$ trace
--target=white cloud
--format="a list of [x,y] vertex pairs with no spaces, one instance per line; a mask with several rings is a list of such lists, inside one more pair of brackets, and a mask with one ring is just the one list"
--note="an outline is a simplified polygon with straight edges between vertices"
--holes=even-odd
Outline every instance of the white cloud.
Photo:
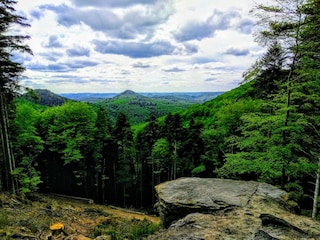
[[259,54],[261,50],[253,40],[251,33],[254,22],[249,15],[249,11],[253,6],[253,2],[249,0],[228,1],[186,0],[100,0],[93,1],[80,0],[19,0],[16,9],[24,12],[30,21],[31,27],[22,31],[32,37],[28,42],[34,53],[34,57],[16,56],[17,60],[24,63],[27,68],[25,74],[28,78],[21,83],[36,88],[47,88],[55,92],[119,92],[129,89],[140,92],[157,91],[226,91],[237,86],[241,79],[242,73],[249,68]]

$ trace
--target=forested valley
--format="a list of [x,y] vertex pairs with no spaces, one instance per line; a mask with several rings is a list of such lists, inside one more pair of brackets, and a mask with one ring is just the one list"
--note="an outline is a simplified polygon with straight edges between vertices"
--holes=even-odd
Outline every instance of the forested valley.
[[[142,124],[131,125],[125,112],[118,112],[116,120],[112,122],[107,111],[81,102],[66,102],[62,106],[44,107],[13,96],[12,80],[15,76],[7,75],[1,67],[1,94],[1,172],[0,191],[16,191],[26,194],[37,191],[58,193],[92,198],[99,203],[139,208],[152,208],[156,201],[153,187],[161,182],[189,176],[228,178],[246,180],[254,180],[269,183],[289,192],[292,200],[298,203],[303,214],[317,217],[319,200],[320,138],[320,61],[319,57],[320,41],[320,2],[316,0],[287,0],[277,1],[271,6],[258,5],[252,12],[258,18],[256,39],[262,45],[267,46],[267,50],[244,75],[244,81],[239,87],[223,94],[201,105],[195,105],[186,110],[172,113],[159,118],[149,115],[149,121]],[[20,73],[21,68],[9,68],[15,73]],[[1,47],[1,55],[7,55]],[[29,50],[21,47],[20,50]]]

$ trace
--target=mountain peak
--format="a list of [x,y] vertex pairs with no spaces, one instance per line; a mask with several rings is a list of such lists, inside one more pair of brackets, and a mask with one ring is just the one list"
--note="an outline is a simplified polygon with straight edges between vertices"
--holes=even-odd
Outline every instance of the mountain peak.
[[119,96],[135,96],[139,95],[139,94],[131,90],[125,90],[125,91],[119,94]]
[[125,95],[137,94],[137,93],[131,90],[126,90],[120,94]]

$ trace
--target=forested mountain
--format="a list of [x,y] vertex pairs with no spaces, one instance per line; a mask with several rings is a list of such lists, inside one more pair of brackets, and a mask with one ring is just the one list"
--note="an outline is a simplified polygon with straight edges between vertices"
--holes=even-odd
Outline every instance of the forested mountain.
[[130,124],[136,124],[144,122],[148,120],[150,116],[160,117],[165,115],[169,113],[175,112],[186,109],[194,104],[183,100],[177,100],[147,97],[129,90],[127,90],[119,94],[114,97],[92,103],[92,105],[105,109],[108,113],[111,119],[115,119],[120,111],[124,113],[128,116]]
[[48,106],[59,106],[68,101],[70,101],[70,99],[63,97],[60,96],[46,89],[35,89],[24,94],[22,97],[23,98],[32,102],[37,103],[41,105]]
[[[165,100],[169,100],[177,102],[199,103],[203,103],[210,100],[223,93],[224,92],[142,92],[138,94],[146,97]],[[101,101],[108,98],[112,98],[120,94],[118,93],[63,93],[59,95],[67,98],[78,101],[93,103],[99,101]]]
[[[156,98],[143,96],[130,90],[128,90],[109,98],[104,99],[99,101],[97,100],[89,104],[97,108],[104,108],[108,113],[113,123],[116,119],[119,112],[125,112],[131,124],[137,124],[145,122],[149,119],[150,116],[160,117],[172,112],[175,112],[186,109],[193,105],[193,101],[187,101],[178,97],[176,98],[170,95],[169,99],[166,99],[167,97]],[[46,89],[34,89],[22,95],[22,98],[35,103],[45,106],[60,106],[68,101],[73,101],[73,100],[63,97]],[[218,95],[219,93],[214,94]]]

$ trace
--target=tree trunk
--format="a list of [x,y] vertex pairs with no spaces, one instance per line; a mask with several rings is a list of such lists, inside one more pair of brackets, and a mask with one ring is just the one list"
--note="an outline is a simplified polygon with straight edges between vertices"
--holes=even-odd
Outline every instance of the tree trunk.
[[11,173],[15,168],[15,164],[9,137],[8,116],[7,108],[6,106],[5,93],[0,93],[0,128],[1,142],[3,154],[3,159],[5,174],[5,178],[6,184],[5,189],[10,190],[15,193],[17,189],[16,190],[16,185]]
[[101,189],[102,193],[101,191],[102,197],[102,203],[105,204],[105,191],[106,183],[105,185],[106,177],[106,160],[104,156],[103,158],[102,171],[102,175],[101,179],[102,177]]
[[173,180],[177,179],[176,178],[177,170],[177,160],[178,156],[176,155],[178,155],[177,150],[177,143],[175,140],[174,145],[174,154],[173,159],[174,157],[173,164]]
[[319,171],[320,167],[320,156],[318,159],[318,168],[316,174],[316,179],[315,188],[314,192],[313,203],[312,218],[316,218],[317,214],[317,209],[318,207],[317,200],[319,193],[320,177]]

